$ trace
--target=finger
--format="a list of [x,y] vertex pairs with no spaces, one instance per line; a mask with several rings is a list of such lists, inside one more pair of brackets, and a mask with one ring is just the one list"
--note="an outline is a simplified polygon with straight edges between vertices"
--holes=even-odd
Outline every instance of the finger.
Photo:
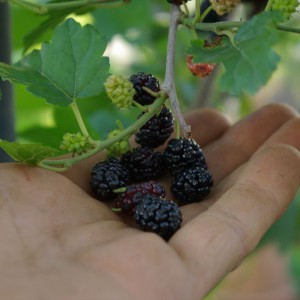
[[[228,128],[230,123],[228,119],[224,115],[220,113],[215,110],[209,109],[204,109],[202,110],[197,110],[187,114],[186,119],[187,123],[191,125],[193,129],[193,136],[202,146],[216,139],[224,133]],[[96,155],[77,164],[69,170],[63,173],[64,175],[84,190],[90,193],[89,180],[90,175],[93,167],[96,163],[105,159],[105,152],[102,152]]]
[[294,197],[300,182],[300,156],[298,150],[285,144],[270,147],[258,152],[249,162],[233,187],[226,192],[218,201],[205,212],[188,223],[177,232],[169,242],[186,264],[191,273],[191,283],[200,295],[204,295],[226,274],[236,267],[241,261],[256,245],[266,231],[281,215]]
[[[296,115],[293,110],[289,114],[289,109],[285,112],[286,108],[282,106],[273,105],[265,108],[265,112],[259,113],[258,118],[264,118],[265,113],[267,119],[271,118],[271,122],[278,120],[278,123],[272,123],[274,125],[273,132],[261,146],[260,144],[256,151],[259,151],[271,145],[275,145],[279,143],[293,146],[300,150],[300,141],[298,137],[300,129],[300,119],[293,116]],[[185,223],[204,211],[210,206],[232,186],[239,176],[242,168],[244,168],[243,161],[248,158],[241,156],[240,163],[241,165],[233,170],[220,184],[217,184],[219,179],[214,176],[215,185],[212,189],[210,196],[198,203],[195,203],[182,207],[182,211],[184,216],[184,221]],[[245,124],[238,124],[235,126],[242,126],[242,131],[244,128],[244,135],[248,136],[250,140],[248,143],[247,139],[240,147],[247,147],[249,143],[253,142],[258,136],[251,137],[251,131],[255,136],[255,127],[253,130],[250,125],[250,133],[247,132],[247,119]],[[222,162],[224,162],[224,168],[228,167],[224,158],[225,154],[222,157]],[[237,159],[234,163],[238,163],[238,154],[236,157],[228,158],[232,160]],[[253,152],[255,148],[255,145],[250,146]],[[227,134],[232,134],[229,130],[224,137],[225,140]],[[212,174],[215,171],[212,165],[211,170]],[[277,130],[275,128],[284,122]],[[233,168],[233,165],[229,165],[230,169]],[[257,122],[254,116],[253,122]],[[269,126],[268,130],[270,133],[271,129]],[[272,116],[274,116],[274,120],[272,120]],[[219,160],[216,156],[215,160]],[[238,128],[234,130],[238,131]],[[230,161],[229,164],[233,164]]]
[[[282,126],[270,137],[266,141],[256,152],[262,151],[268,147],[280,144],[284,144],[289,145],[296,148],[296,149],[300,150],[300,142],[299,138],[300,124],[300,118],[294,118],[286,122],[283,126]],[[228,188],[234,184],[239,176],[240,172],[245,166],[242,165],[241,167],[237,169],[225,180],[215,189],[213,198],[217,198],[223,194]]]
[[231,125],[231,122],[228,117],[214,109],[206,108],[201,109],[190,111],[192,112],[187,113],[185,118],[187,123],[191,126],[192,130],[192,136],[197,142],[201,147],[206,145],[219,138],[226,132]]
[[206,155],[209,169],[213,176],[215,185],[219,183],[223,178],[237,167],[247,161],[258,148],[275,132],[288,121],[298,116],[298,114],[295,110],[288,106],[280,104],[273,104],[266,106],[238,122],[219,139],[205,147],[204,151]]
[[259,148],[262,149],[271,145],[282,144],[287,144],[292,146],[298,149],[300,149],[300,141],[299,137],[300,127],[300,119],[299,117],[297,118],[293,118],[284,124],[282,127],[266,140],[266,142]]

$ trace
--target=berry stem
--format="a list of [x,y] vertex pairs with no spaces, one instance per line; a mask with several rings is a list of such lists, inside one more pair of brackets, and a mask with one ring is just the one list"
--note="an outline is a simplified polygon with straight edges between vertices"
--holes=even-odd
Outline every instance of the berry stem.
[[116,135],[111,138],[104,141],[94,141],[95,147],[87,152],[77,156],[60,159],[55,158],[51,159],[46,159],[40,162],[39,166],[50,170],[59,171],[65,171],[73,165],[85,159],[90,157],[99,152],[107,148],[113,144],[133,134],[142,126],[154,115],[157,113],[166,100],[166,96],[162,94],[162,96],[154,101],[154,103],[148,106],[148,111],[144,114],[136,121],[128,127]]
[[188,7],[185,1],[184,2],[183,0],[182,5],[184,8],[184,12],[187,17],[191,16],[190,15]]
[[91,138],[85,125],[82,117],[80,111],[76,102],[76,100],[74,100],[70,106],[73,112],[78,123],[80,129],[83,135],[88,138],[88,140],[93,146],[95,143],[92,138]]
[[165,92],[169,97],[170,103],[173,111],[177,120],[178,120],[183,131],[184,136],[189,136],[191,132],[191,128],[186,123],[183,117],[182,113],[180,109],[180,105],[177,97],[174,80],[174,70],[175,52],[176,38],[177,28],[180,16],[180,8],[176,5],[172,4],[171,12],[169,29],[167,50],[166,65],[166,69],[165,78],[161,88],[163,92]]
[[144,86],[141,88],[148,93],[156,98],[158,98],[160,96],[159,93],[156,92]]
[[175,138],[178,139],[180,138],[180,126],[178,121],[176,119],[175,122]]
[[122,188],[114,189],[113,192],[116,193],[122,193],[126,192],[127,188],[126,190],[126,187],[120,187]]
[[124,126],[120,120],[118,119],[116,122],[116,124],[120,130],[124,130]]
[[201,15],[201,0],[196,0],[195,3],[195,10],[194,23],[197,23]]
[[110,209],[114,212],[122,212],[123,211],[122,208],[116,208],[114,207]]
[[132,103],[142,111],[145,112],[149,111],[148,110],[148,108],[144,106],[137,102],[138,101],[133,100]]
[[199,17],[199,22],[203,22],[203,21],[205,18],[213,8],[212,9],[212,5],[210,5],[201,15],[200,19]]
[[270,11],[272,7],[273,1],[275,0],[269,0],[265,8],[265,11]]
[[[194,25],[195,24],[199,21],[201,14],[201,0],[196,0],[195,3],[195,15],[193,21]],[[192,33],[194,36],[196,40],[198,36],[197,33],[197,32],[194,27],[192,30]]]
[[229,30],[225,30],[221,31],[217,31],[216,33],[221,36],[222,35],[226,35],[229,39],[232,45],[235,46],[235,42],[234,38],[235,36],[233,32]]

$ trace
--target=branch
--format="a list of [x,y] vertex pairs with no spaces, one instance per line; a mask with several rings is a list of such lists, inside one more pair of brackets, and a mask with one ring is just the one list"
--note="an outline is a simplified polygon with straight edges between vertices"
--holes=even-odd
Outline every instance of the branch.
[[94,149],[75,157],[60,159],[48,159],[42,160],[39,164],[39,166],[48,169],[56,171],[64,171],[80,161],[92,156],[101,151],[107,148],[116,142],[121,140],[133,134],[142,126],[152,117],[156,114],[164,103],[166,99],[163,94],[162,97],[155,100],[154,103],[148,106],[148,112],[144,113],[140,118],[127,128],[123,130],[118,134],[107,140],[99,142],[100,141],[95,141],[96,145]]
[[177,28],[180,17],[180,11],[179,6],[173,4],[172,6],[171,13],[169,29],[168,38],[167,52],[166,63],[166,69],[165,78],[161,88],[163,92],[169,96],[170,103],[175,116],[178,121],[183,132],[184,136],[189,137],[191,134],[191,128],[186,123],[183,117],[182,113],[180,109],[180,105],[177,97],[174,79],[175,78],[174,73],[175,50],[176,40],[176,36]]
[[[201,22],[199,23],[195,23],[193,18],[187,18],[183,16],[180,19],[180,24],[181,24],[189,28],[198,30],[203,31],[208,31],[217,32],[221,30],[231,29],[236,28],[238,28],[245,24],[248,21],[223,21],[211,23],[205,23]],[[276,24],[276,29],[283,31],[300,34],[300,28],[297,28],[280,24]]]
[[291,27],[291,26],[282,25],[278,25],[275,27],[279,30],[292,33],[300,34],[300,28]]

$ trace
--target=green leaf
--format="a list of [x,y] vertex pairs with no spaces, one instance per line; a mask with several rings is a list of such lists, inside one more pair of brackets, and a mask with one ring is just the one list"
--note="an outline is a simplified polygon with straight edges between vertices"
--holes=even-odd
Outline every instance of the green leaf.
[[90,24],[83,27],[72,19],[68,19],[61,25],[57,27],[54,33],[52,42],[43,44],[41,50],[36,50],[24,58],[17,65],[11,66],[0,63],[0,76],[15,83],[20,83],[28,86],[28,90],[37,96],[45,98],[47,102],[62,106],[66,106],[70,104],[77,98],[85,98],[97,95],[101,93],[103,89],[103,82],[107,76],[109,65],[108,58],[102,56],[105,50],[107,44],[105,38],[98,33]]
[[53,28],[62,22],[73,10],[74,9],[64,9],[66,10],[55,12],[49,14],[48,18],[42,22],[32,30],[25,35],[23,40],[24,46],[23,52],[26,52],[30,47],[34,45],[35,42],[37,42],[38,38],[42,36],[46,31]]
[[276,68],[279,61],[279,57],[271,47],[279,40],[279,35],[275,27],[279,15],[269,12],[265,12],[258,15],[240,27],[234,38],[233,44],[228,38],[223,38],[220,45],[212,48],[204,47],[204,43],[200,40],[193,41],[188,53],[192,55],[194,62],[213,63],[223,63],[225,70],[220,79],[220,88],[225,91],[233,95],[241,95],[245,93],[253,94],[268,81],[270,77]]
[[55,149],[47,146],[44,146],[40,144],[22,144],[15,142],[10,142],[3,140],[0,139],[0,147],[16,161],[34,165],[38,165],[39,162],[44,159],[47,158],[55,156],[58,152],[59,151]]

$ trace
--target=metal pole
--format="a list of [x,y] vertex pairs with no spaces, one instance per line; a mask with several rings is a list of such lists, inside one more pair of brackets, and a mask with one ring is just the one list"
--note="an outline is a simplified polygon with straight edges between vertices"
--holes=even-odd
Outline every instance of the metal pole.
[[[13,96],[13,92],[11,84],[7,81],[3,82],[0,78],[0,88],[2,95],[0,102],[0,138],[10,141],[13,141],[15,137],[14,128],[14,113]],[[5,3],[0,3],[0,61],[9,64],[11,61],[11,48],[10,25],[10,17],[9,6],[7,2],[3,2]],[[0,148],[0,162],[6,162],[11,161],[11,158]]]

